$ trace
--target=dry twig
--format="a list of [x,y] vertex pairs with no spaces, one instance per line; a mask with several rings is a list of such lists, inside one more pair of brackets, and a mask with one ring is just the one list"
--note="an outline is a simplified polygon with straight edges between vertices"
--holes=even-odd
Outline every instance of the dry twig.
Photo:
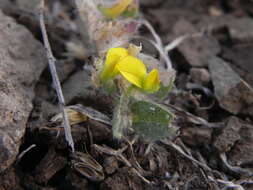
[[93,144],[92,147],[97,151],[100,153],[103,153],[111,156],[115,156],[118,160],[122,162],[127,166],[138,176],[142,179],[145,183],[150,184],[151,182],[141,175],[141,174],[138,170],[140,169],[137,163],[137,167],[134,165],[132,165],[122,153],[128,148],[128,145],[118,150],[115,150],[109,147],[105,146],[100,146],[96,144]]
[[166,69],[168,70],[172,70],[172,63],[168,55],[168,52],[166,52],[162,43],[162,40],[161,39],[152,26],[147,20],[141,20],[141,24],[142,24],[148,28],[153,37],[155,41],[151,40],[148,40],[158,51],[160,55],[160,59],[161,57],[164,61],[166,65]]
[[239,176],[246,176],[248,177],[253,175],[253,173],[249,171],[246,169],[242,168],[238,166],[233,166],[228,163],[227,157],[225,153],[220,153],[220,156],[222,163],[230,173],[233,173]]
[[52,52],[48,38],[48,36],[46,30],[44,19],[44,0],[41,0],[40,8],[39,13],[40,26],[42,34],[43,40],[47,55],[48,61],[49,66],[51,74],[53,80],[53,84],[56,90],[59,102],[59,105],[63,115],[63,122],[65,134],[65,138],[72,150],[73,153],[74,151],[74,142],[72,137],[71,132],[70,126],[66,110],[64,108],[65,106],[65,102],[61,87],[61,86],[57,73],[55,65],[56,60],[52,53]]
[[182,149],[181,147],[170,141],[166,140],[163,140],[159,141],[166,145],[174,149],[175,150],[183,156],[191,161],[193,161],[191,162],[206,170],[207,171],[212,172],[212,169],[204,163],[202,163],[197,160],[190,155],[186,154]]
[[216,180],[210,176],[208,176],[208,179],[211,181],[216,183],[217,182],[220,184],[225,186],[225,187],[221,189],[223,190],[232,189],[241,190],[245,190],[241,185],[233,183],[232,181],[228,181],[219,179]]
[[21,152],[18,156],[16,160],[16,165],[18,163],[25,154],[35,147],[37,146],[34,144],[33,144],[31,145],[26,149]]
[[183,35],[178,37],[168,44],[166,45],[164,49],[165,49],[165,52],[168,52],[172,50],[178,46],[186,40],[190,38],[194,38],[201,37],[204,35],[204,32],[198,32],[200,33],[189,34]]

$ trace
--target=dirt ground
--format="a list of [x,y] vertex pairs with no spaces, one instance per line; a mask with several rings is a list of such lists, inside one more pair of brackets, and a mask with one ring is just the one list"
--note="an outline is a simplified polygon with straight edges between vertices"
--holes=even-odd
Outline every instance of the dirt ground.
[[[127,140],[120,141],[113,138],[110,125],[91,118],[72,126],[72,134],[75,142],[76,154],[71,154],[64,139],[64,131],[58,122],[52,122],[52,117],[60,113],[58,103],[44,52],[38,17],[38,0],[0,0],[0,61],[0,190],[81,190],[85,189],[120,190],[164,189],[173,190],[202,190],[206,189],[247,190],[253,189],[253,24],[253,0],[140,0],[140,16],[146,18],[153,26],[165,45],[183,35],[192,36],[169,52],[176,74],[175,86],[164,102],[169,105],[176,115],[173,125],[178,128],[178,136],[171,141],[167,139],[150,143],[132,136]],[[52,49],[57,61],[56,65],[67,106],[80,104],[98,111],[107,117],[112,118],[113,98],[98,91],[91,83],[89,68],[92,63],[92,58],[96,53],[87,36],[86,27],[79,18],[77,9],[71,1],[63,0],[48,0],[45,20]],[[157,58],[158,52],[148,41],[142,41],[143,51]],[[140,27],[140,34],[145,38],[152,38],[146,27]],[[70,51],[69,44],[75,44],[82,52]]]

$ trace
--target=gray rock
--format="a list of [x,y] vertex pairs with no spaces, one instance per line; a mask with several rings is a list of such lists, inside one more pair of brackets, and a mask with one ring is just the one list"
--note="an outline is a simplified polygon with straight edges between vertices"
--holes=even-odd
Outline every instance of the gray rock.
[[118,162],[116,158],[112,156],[110,157],[106,157],[104,160],[103,165],[104,169],[107,174],[112,174],[116,172],[118,168]]
[[243,110],[242,113],[248,115],[252,118],[253,118],[253,104],[250,105]]
[[12,2],[8,0],[0,0],[0,8],[3,12],[6,8],[13,6],[13,2]]
[[234,40],[246,42],[253,39],[253,22],[252,18],[251,18],[243,17],[245,18],[235,19],[227,24],[231,38]]
[[62,82],[66,80],[71,74],[72,73],[73,73],[76,68],[76,64],[72,61],[65,60],[61,60],[56,63],[56,68],[60,82]]
[[34,11],[38,10],[39,6],[41,1],[39,0],[32,0],[34,1],[26,0],[17,0],[15,1],[19,8],[23,9],[24,10],[29,10],[31,12],[36,12]]
[[41,184],[45,184],[59,171],[66,166],[67,162],[66,158],[57,154],[53,148],[49,150],[46,155],[40,162],[36,167],[36,171],[35,178],[36,181]]
[[140,5],[146,7],[154,8],[154,7],[158,6],[164,2],[164,0],[155,0],[157,1],[151,0],[140,0]]
[[[88,189],[90,188],[88,179],[85,178],[80,175],[75,171],[72,169],[71,171],[67,172],[66,177],[66,181],[70,183],[72,188],[77,190]],[[62,190],[63,189],[67,186],[63,183],[61,186]]]
[[207,145],[211,143],[212,133],[213,130],[210,128],[198,128],[190,127],[188,128],[182,128],[181,135],[183,142],[187,144],[192,146],[196,146],[203,145],[203,144]]
[[244,106],[245,106],[249,105],[253,103],[253,90],[245,81],[241,79],[239,75],[232,70],[228,63],[217,57],[210,57],[207,61],[208,63],[209,69],[214,87],[216,97],[218,100],[221,107],[234,114],[236,114],[240,112]]
[[199,22],[197,24],[197,28],[201,29],[206,28],[212,29],[212,31],[218,31],[223,28],[226,27],[228,30],[230,37],[235,41],[246,42],[246,43],[252,40],[253,40],[253,20],[249,17],[236,17],[231,14],[224,14],[220,16],[209,17],[211,16],[203,16]]
[[104,91],[102,87],[98,88],[96,87],[92,81],[92,78],[89,70],[80,70],[75,73],[68,78],[64,83],[62,87],[64,96],[65,97],[65,101],[67,105],[73,104],[78,102],[79,103],[83,104],[86,106],[91,106],[96,109],[100,110],[102,107],[112,109],[113,103],[113,97]]
[[0,189],[3,190],[13,189],[14,190],[23,190],[23,189],[20,185],[20,178],[19,178],[17,173],[15,169],[16,168],[11,168],[7,170],[7,171],[0,175]]
[[149,17],[153,19],[151,20],[155,20],[155,23],[159,25],[159,29],[161,30],[161,34],[164,33],[165,33],[167,38],[170,38],[172,41],[173,39],[173,38],[171,39],[171,34],[173,27],[178,20],[183,18],[193,20],[191,19],[197,18],[195,14],[192,11],[186,10],[181,9],[177,7],[175,7],[172,9],[168,10],[167,6],[166,8],[152,9],[149,10],[150,15],[152,15]]
[[224,152],[228,152],[235,143],[237,141],[240,139],[239,131],[241,127],[242,126],[240,122],[237,118],[232,116],[233,117],[230,117],[226,124],[226,125],[221,134],[215,140],[213,144],[219,151],[219,152],[223,153]]
[[71,76],[69,78],[63,85],[62,90],[63,88],[63,92],[65,99],[66,104],[68,104],[72,102],[72,101],[80,98],[84,99],[92,95],[93,92],[94,94],[94,86],[91,81],[91,77],[89,73],[87,71],[83,70],[82,70],[75,73]]
[[205,85],[209,83],[210,81],[210,74],[207,69],[203,68],[192,68],[190,71],[190,77],[193,82],[198,84]]
[[228,154],[228,157],[232,164],[235,165],[244,165],[245,169],[246,167],[253,168],[249,165],[252,165],[253,157],[253,126],[247,123],[241,123],[242,126],[239,132],[240,138],[241,139],[237,141],[234,146]]
[[[186,60],[191,66],[196,67],[202,67],[206,66],[206,64],[205,60],[209,58],[211,56],[217,55],[220,51],[220,47],[217,41],[214,37],[210,36],[203,36],[201,37],[189,38],[179,45],[178,48],[179,52],[184,56]],[[178,21],[175,25],[173,29],[174,34],[178,37],[184,35],[189,35],[199,33],[196,29],[191,23],[183,19]]]
[[[246,43],[238,43],[240,44],[235,44],[234,46],[227,48],[223,48],[223,50],[222,57],[227,60],[230,60],[231,62],[230,66],[248,83],[253,87],[253,74],[252,76],[253,70],[253,63],[252,65],[253,56],[252,51],[253,53],[253,45],[250,43],[244,44]],[[253,36],[252,34],[252,38],[253,40]]]
[[34,95],[33,90],[35,84],[46,65],[47,62],[42,45],[37,41],[36,41],[31,33],[21,25],[17,24],[10,18],[6,16],[0,11],[0,86],[0,159],[0,172],[2,172],[12,164],[18,152],[21,140],[25,133],[26,123],[32,108],[32,100]]

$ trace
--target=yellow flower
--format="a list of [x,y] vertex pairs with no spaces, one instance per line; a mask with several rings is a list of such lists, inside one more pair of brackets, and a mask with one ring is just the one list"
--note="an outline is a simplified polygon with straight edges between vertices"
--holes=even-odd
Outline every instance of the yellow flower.
[[131,83],[135,85],[140,88],[142,88],[143,80],[145,78],[146,74],[146,68],[142,61],[132,56],[128,56],[121,61],[120,60],[116,66],[117,69],[124,78],[125,78]]
[[127,49],[119,47],[120,48],[111,48],[107,53],[104,68],[100,74],[100,78],[102,81],[106,81],[114,77],[118,74],[120,73],[124,78],[134,85],[150,93],[156,92],[160,87],[160,81],[159,74],[157,69],[153,69],[148,75],[146,67],[143,62],[139,59],[129,54],[131,53],[127,50]]
[[128,52],[127,49],[118,47],[119,48],[113,48],[109,49],[107,53],[104,67],[101,74],[100,75],[100,79],[103,81],[107,81],[109,79],[114,77],[119,73],[117,69],[116,68],[116,64],[121,60],[127,56],[128,56]]
[[160,81],[159,74],[157,69],[153,69],[147,76],[145,80],[144,79],[143,88],[145,91],[154,92],[158,90],[159,90],[160,86]]
[[109,18],[114,19],[121,15],[133,1],[134,0],[120,0],[120,1],[110,8],[101,8],[101,9],[105,16]]

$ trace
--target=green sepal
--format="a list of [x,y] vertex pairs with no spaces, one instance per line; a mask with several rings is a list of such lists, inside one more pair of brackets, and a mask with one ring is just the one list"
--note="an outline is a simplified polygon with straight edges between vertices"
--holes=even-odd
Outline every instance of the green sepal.
[[165,98],[166,98],[166,97],[172,89],[174,85],[175,78],[173,77],[174,78],[170,79],[169,83],[166,87],[165,85],[161,83],[160,89],[153,95],[155,96],[161,100]]
[[105,91],[105,92],[109,94],[109,95],[117,93],[117,87],[114,81],[115,80],[107,80],[107,81],[102,83],[103,88]]

